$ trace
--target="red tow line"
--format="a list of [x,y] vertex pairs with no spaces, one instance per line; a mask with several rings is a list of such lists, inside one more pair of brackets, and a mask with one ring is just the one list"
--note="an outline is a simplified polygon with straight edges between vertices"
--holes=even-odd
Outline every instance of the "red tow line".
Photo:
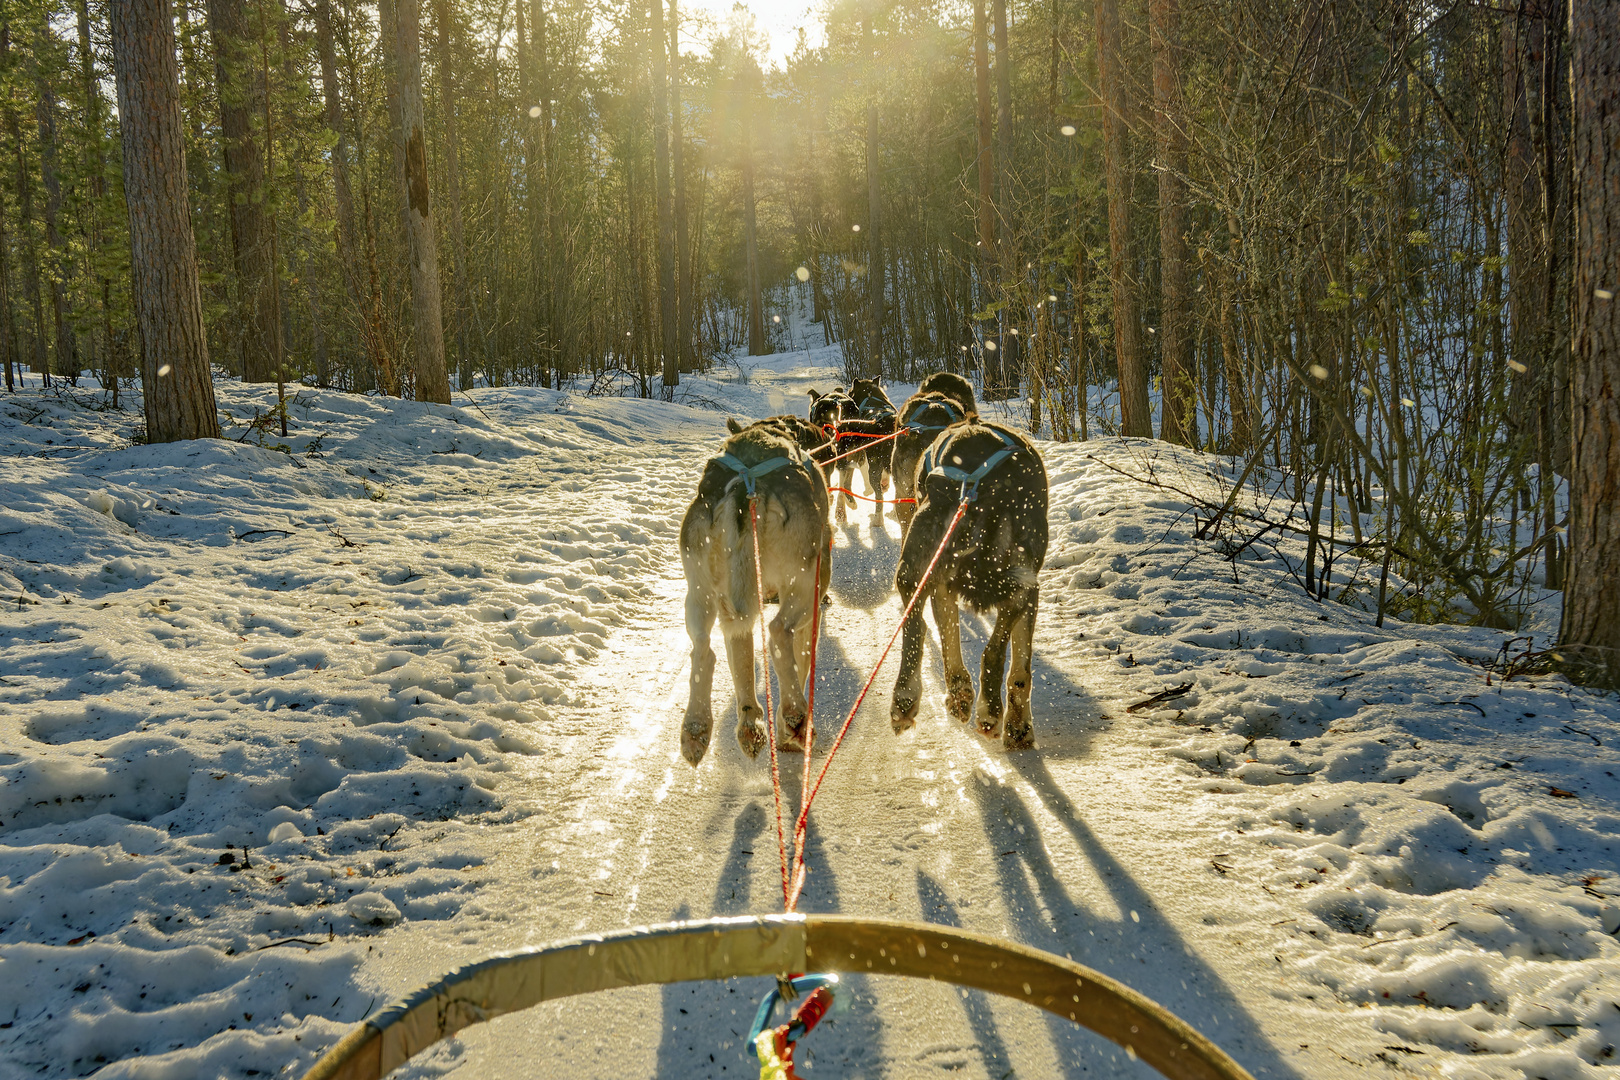
[[[820,600],[819,594],[812,610],[810,664],[806,717],[803,729],[804,766],[801,805],[794,827],[791,869],[783,814],[780,764],[776,744],[776,720],[771,699],[768,627],[766,623],[756,497],[750,496],[750,514],[754,552],[756,592],[761,625],[762,658],[765,674],[766,722],[785,912],[794,912],[807,876],[805,849],[809,812],[833,760],[866,696],[919,601],[952,535],[967,510],[968,500],[961,501],[882,654],[845,719],[824,760],[821,771],[811,784],[811,758],[814,742],[814,704],[816,664],[819,652]],[[821,554],[818,549],[814,580],[816,593],[820,591]]]
[[[766,622],[757,510],[758,495],[750,494],[750,514],[766,693],[765,714],[785,912],[794,912],[807,878],[806,847],[809,812],[836,754],[873,683],[919,601],[957,525],[965,514],[969,500],[963,498],[905,609],[893,634],[842,724],[812,785],[811,779],[814,738],[814,702],[820,626],[822,550],[818,548],[815,570],[806,712],[802,736],[804,760],[800,810],[794,826],[792,864],[790,869],[782,806],[783,799],[779,758],[776,743],[776,720],[771,700],[768,627]],[[761,1035],[755,1050],[763,1064],[776,1066],[788,1080],[795,1078],[792,1056],[795,1042],[811,1029],[832,1004],[831,987],[821,986],[793,1013],[788,1023]],[[791,987],[793,979],[787,973],[778,977],[779,988]]]

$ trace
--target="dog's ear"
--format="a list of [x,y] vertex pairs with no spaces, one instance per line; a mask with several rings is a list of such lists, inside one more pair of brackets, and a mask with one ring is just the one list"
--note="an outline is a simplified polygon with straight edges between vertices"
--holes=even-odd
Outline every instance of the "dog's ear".
[[746,429],[736,418],[727,418],[726,425],[729,431],[733,434],[739,434]]
[[823,395],[814,388],[810,388],[807,392],[813,402],[818,401]]

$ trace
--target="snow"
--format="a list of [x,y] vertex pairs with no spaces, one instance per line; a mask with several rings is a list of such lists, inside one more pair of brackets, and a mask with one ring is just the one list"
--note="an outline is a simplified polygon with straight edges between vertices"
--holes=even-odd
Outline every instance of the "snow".
[[[769,777],[730,737],[731,686],[721,665],[715,746],[696,771],[678,756],[687,649],[675,533],[703,462],[725,436],[724,418],[804,410],[807,386],[830,387],[842,366],[835,348],[751,360],[725,377],[688,380],[675,403],[485,386],[442,406],[300,389],[287,438],[246,427],[274,403],[274,389],[218,383],[225,441],[136,446],[139,412],[104,410],[90,391],[26,389],[0,403],[0,1078],[297,1075],[357,1020],[462,962],[583,932],[781,907]],[[1295,540],[1239,547],[1243,531],[1198,540],[1186,498],[1130,479],[1151,472],[1187,491],[1210,488],[1233,464],[1146,440],[1042,446],[1052,484],[1052,542],[1037,629],[1034,751],[1008,755],[945,718],[934,643],[918,730],[897,739],[888,726],[887,666],[840,752],[812,815],[805,909],[943,922],[1064,953],[1136,987],[1198,1026],[1259,1077],[1348,1077],[1383,1071],[1462,1078],[1602,1076],[1620,1044],[1620,704],[1552,677],[1492,674],[1501,632],[1405,624],[1304,595]],[[412,1063],[401,1075],[727,1077],[751,1073],[741,1036],[764,985],[738,980],[627,990],[551,1004],[471,1030]],[[806,1041],[813,1076],[1151,1076],[1114,1046],[1020,1004],[930,983],[847,977],[836,1013]],[[895,625],[898,525],[857,514],[836,535],[816,698],[823,731],[842,719]],[[964,617],[970,667],[988,626]]]

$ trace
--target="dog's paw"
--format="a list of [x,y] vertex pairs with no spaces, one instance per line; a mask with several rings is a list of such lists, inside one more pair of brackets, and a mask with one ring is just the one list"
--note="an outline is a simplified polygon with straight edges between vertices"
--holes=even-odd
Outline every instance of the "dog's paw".
[[808,717],[804,712],[783,708],[777,744],[778,749],[784,751],[803,751],[806,740]]
[[706,753],[711,741],[712,722],[710,718],[688,716],[683,724],[681,734],[681,750],[684,758],[694,767],[700,764]]
[[903,698],[897,697],[891,705],[891,724],[895,734],[899,735],[914,727],[920,703],[916,697]]
[[965,672],[958,675],[947,677],[947,711],[952,718],[960,722],[966,722],[971,715],[974,701],[974,690],[971,676]]
[[766,745],[767,734],[764,721],[759,716],[740,722],[736,732],[739,746],[750,758],[755,758]]
[[1008,751],[1033,749],[1035,745],[1032,728],[1026,719],[1022,724],[1016,724],[1009,720],[1003,740],[1003,746]]
[[980,734],[992,740],[1000,737],[1002,729],[1001,703],[988,701],[981,695],[977,700],[974,711],[974,719],[975,725]]

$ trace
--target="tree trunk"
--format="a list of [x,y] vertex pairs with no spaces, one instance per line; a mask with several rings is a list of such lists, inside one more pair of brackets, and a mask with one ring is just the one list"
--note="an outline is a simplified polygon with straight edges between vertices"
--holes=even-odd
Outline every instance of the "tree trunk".
[[58,164],[58,134],[55,92],[47,77],[45,66],[48,49],[47,33],[42,26],[36,37],[35,57],[36,115],[40,153],[41,178],[46,194],[44,217],[47,244],[51,257],[47,276],[56,349],[52,371],[76,385],[80,366],[76,337],[72,327],[64,286],[71,277],[72,263],[59,227],[63,198],[63,193]]
[[749,355],[765,355],[772,351],[765,330],[758,250],[753,145],[754,86],[748,85],[741,89],[743,106],[740,111],[742,162],[741,171],[746,252],[747,334]]
[[[882,188],[879,155],[879,113],[875,97],[877,88],[874,81],[868,88],[868,103],[866,121],[866,167],[868,184],[867,265],[868,333],[867,378],[878,379],[883,376],[883,337],[886,308],[886,291],[884,253],[882,241]],[[869,12],[863,23],[863,38],[866,63],[872,66],[871,16]]]
[[1576,217],[1572,375],[1574,390],[1569,559],[1559,644],[1585,678],[1608,687],[1620,686],[1620,510],[1615,497],[1620,487],[1620,301],[1615,294],[1620,291],[1620,34],[1620,0],[1572,0],[1570,8]]
[[455,298],[451,316],[455,331],[459,387],[464,390],[471,385],[473,378],[473,360],[468,336],[469,324],[482,335],[482,326],[468,281],[461,200],[460,151],[457,111],[458,107],[453,54],[450,6],[447,0],[434,0],[438,51],[438,64],[442,98],[440,110],[444,127],[445,144],[444,148],[453,262]]
[[155,443],[220,435],[203,321],[190,215],[173,20],[168,0],[110,0],[110,11],[122,144],[135,303],[148,440]]
[[987,25],[983,0],[975,0],[974,17],[974,58],[975,68],[978,196],[977,211],[979,262],[984,268],[993,263],[996,231],[993,192],[994,160],[992,145],[992,130]]
[[1196,405],[1196,382],[1188,288],[1185,175],[1187,164],[1187,139],[1181,86],[1179,27],[1179,0],[1150,0],[1150,16],[1154,79],[1155,119],[1159,159],[1161,319],[1160,334],[1162,389],[1161,439],[1191,447],[1197,444]]
[[[978,197],[977,206],[977,273],[980,291],[976,306],[981,309],[988,308],[995,298],[995,285],[997,281],[996,220],[994,193],[995,156],[994,152],[989,62],[989,30],[983,0],[975,0],[973,32],[975,75]],[[999,355],[988,347],[983,353],[982,391],[987,398],[1000,387]]]
[[236,333],[241,344],[241,374],[245,382],[266,382],[276,378],[275,347],[281,336],[272,237],[273,224],[265,206],[268,195],[261,147],[253,129],[256,117],[264,114],[266,89],[259,63],[248,45],[250,37],[243,0],[209,0],[209,26],[214,45],[221,120],[220,135],[228,189],[238,305]]
[[993,10],[995,51],[996,107],[997,112],[994,136],[995,174],[995,200],[999,218],[999,234],[1005,244],[1012,235],[1013,200],[1010,169],[1012,132],[1011,67],[1006,0],[994,0]]
[[673,209],[675,233],[675,261],[678,284],[676,312],[677,344],[677,370],[682,373],[696,371],[694,293],[692,275],[684,154],[684,130],[681,99],[680,28],[677,0],[669,0],[668,52],[671,122],[671,168],[673,175]]
[[662,354],[662,384],[670,389],[679,383],[678,309],[675,280],[675,245],[668,121],[669,113],[669,83],[666,59],[668,45],[664,31],[662,0],[650,0],[651,28],[649,47],[652,54],[654,167],[658,244],[659,308]]
[[1109,214],[1110,258],[1116,362],[1120,395],[1121,433],[1128,436],[1152,437],[1146,364],[1141,349],[1134,276],[1131,271],[1128,153],[1128,110],[1117,0],[1096,0],[1099,84],[1102,101],[1102,119]]
[[362,279],[353,196],[350,182],[348,126],[344,117],[331,24],[330,0],[316,0],[314,15],[324,98],[325,122],[335,137],[330,156],[336,214],[336,245],[346,288],[359,320],[360,335],[374,384],[385,393],[393,392],[393,365],[386,347],[374,241],[368,230],[366,245],[366,276]]
[[[106,166],[101,82],[97,74],[90,29],[88,0],[78,0],[76,7],[85,124],[91,148],[90,158],[92,207],[87,238],[91,253],[102,252],[106,189]],[[102,328],[100,351],[102,360],[101,377],[104,388],[110,389],[112,405],[116,408],[119,402],[118,375],[112,325],[111,286],[106,274],[98,269],[95,274],[101,297],[100,309]],[[92,364],[97,349],[91,336]]]
[[440,280],[437,247],[431,210],[421,73],[419,22],[419,0],[397,0],[396,63],[404,151],[407,215],[417,400],[449,404],[450,394],[444,349]]

